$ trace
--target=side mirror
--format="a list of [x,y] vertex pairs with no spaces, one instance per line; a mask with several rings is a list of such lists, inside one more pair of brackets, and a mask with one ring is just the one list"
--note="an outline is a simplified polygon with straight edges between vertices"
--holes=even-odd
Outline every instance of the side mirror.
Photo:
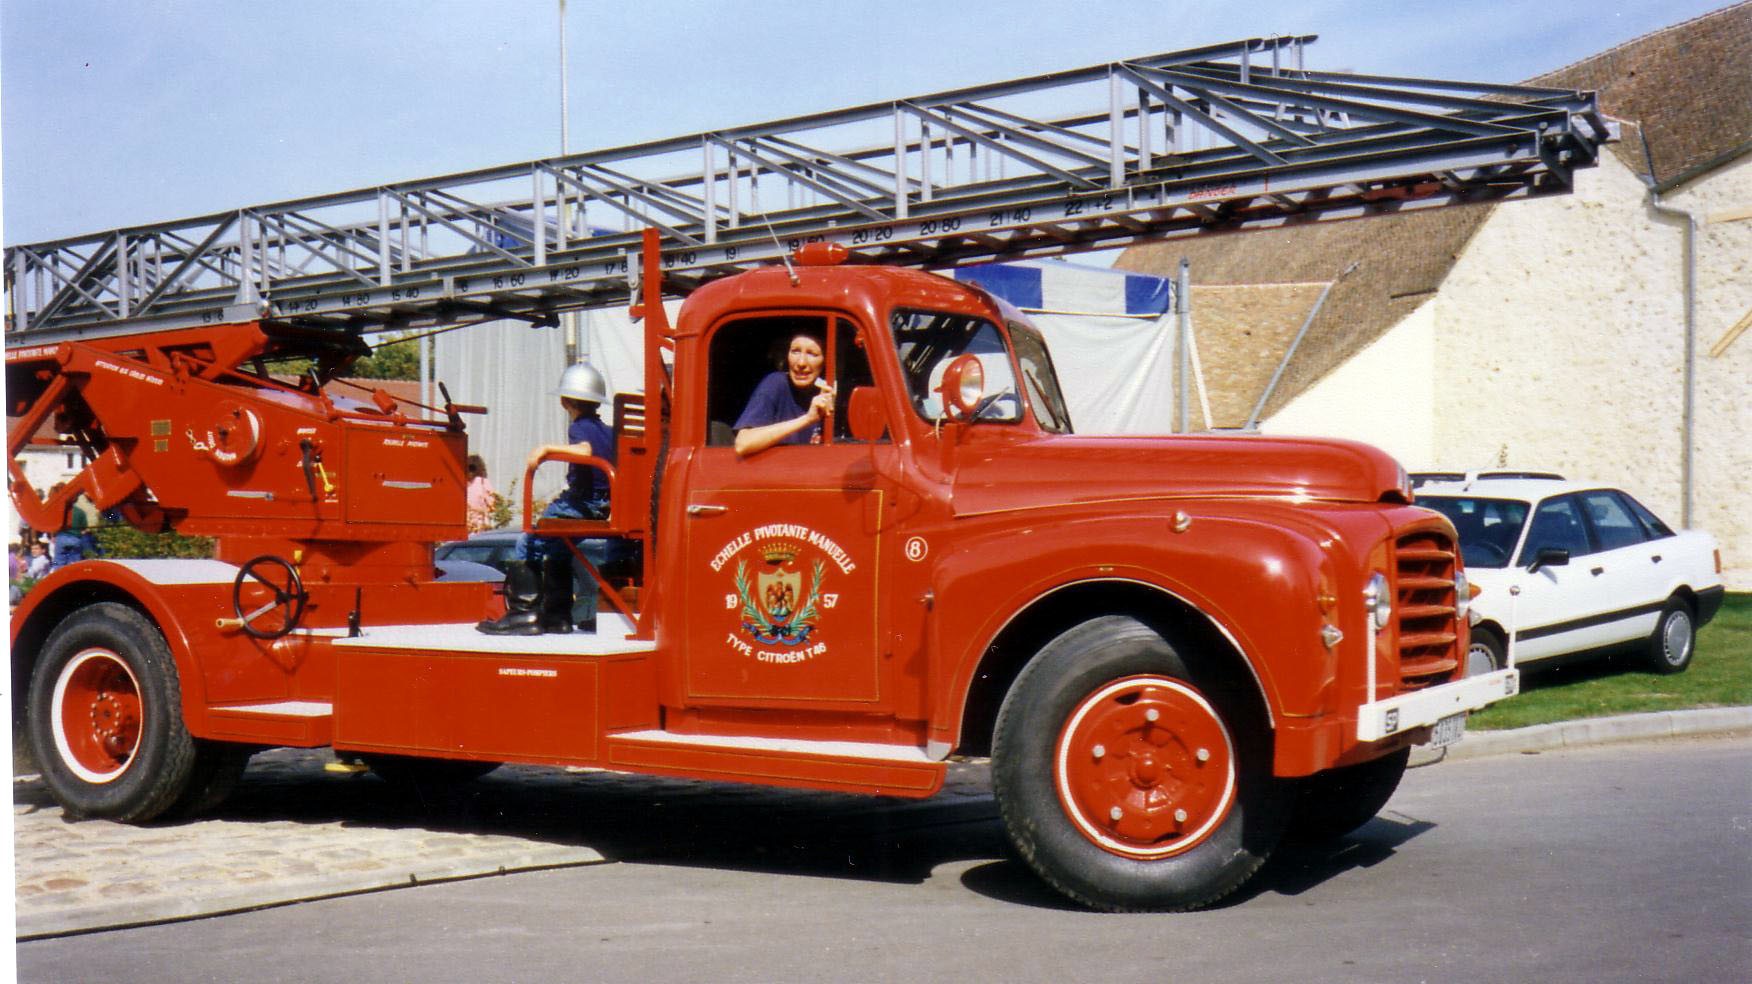
[[983,399],[985,384],[983,366],[976,355],[965,354],[953,360],[946,369],[938,389],[946,411],[951,416],[959,420],[970,420]]
[[1528,574],[1536,573],[1540,568],[1548,566],[1567,566],[1570,560],[1570,554],[1567,549],[1552,547],[1542,547],[1538,551],[1533,562],[1528,568]]
[[874,443],[880,441],[887,431],[886,417],[882,407],[879,392],[875,386],[858,386],[851,391],[847,415],[851,435],[857,442]]

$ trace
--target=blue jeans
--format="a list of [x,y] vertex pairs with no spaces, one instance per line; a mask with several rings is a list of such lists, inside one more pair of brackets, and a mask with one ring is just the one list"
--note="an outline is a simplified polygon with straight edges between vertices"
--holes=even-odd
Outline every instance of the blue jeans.
[[[526,562],[539,571],[549,555],[556,551],[567,555],[571,554],[562,538],[523,533],[519,538],[513,552],[513,559]],[[541,514],[541,518],[582,519],[599,519],[607,516],[608,506],[607,500],[579,500],[563,494],[554,499]],[[597,611],[597,586],[594,579],[580,569],[574,559],[572,565],[574,581],[574,602],[572,612],[575,622],[593,618]],[[609,555],[610,540],[603,538],[581,538],[572,541],[599,572]]]

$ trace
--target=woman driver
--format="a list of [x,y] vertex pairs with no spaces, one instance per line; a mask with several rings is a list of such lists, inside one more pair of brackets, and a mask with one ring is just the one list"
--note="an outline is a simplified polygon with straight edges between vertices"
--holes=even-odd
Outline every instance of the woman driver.
[[734,446],[738,456],[746,456],[779,444],[819,443],[821,421],[832,416],[835,396],[833,388],[822,376],[825,359],[823,345],[819,339],[807,333],[797,333],[790,339],[784,370],[771,373],[759,383],[734,426],[736,432]]

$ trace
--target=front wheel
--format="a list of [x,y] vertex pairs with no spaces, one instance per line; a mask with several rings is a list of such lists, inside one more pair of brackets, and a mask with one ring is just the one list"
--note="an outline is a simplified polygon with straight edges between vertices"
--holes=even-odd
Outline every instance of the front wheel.
[[183,724],[179,683],[173,659],[162,634],[142,613],[119,603],[98,603],[73,612],[50,634],[32,677],[28,701],[28,725],[35,756],[49,790],[69,816],[103,818],[127,822],[146,822],[170,810],[186,792],[196,760],[196,745]]
[[1650,669],[1659,674],[1676,674],[1688,668],[1695,650],[1695,625],[1691,608],[1683,599],[1673,598],[1668,601],[1649,640],[1646,661]]
[[1106,616],[1087,621],[1050,642],[1022,672],[999,711],[993,749],[993,787],[1006,828],[1021,857],[1048,883],[1082,905],[1108,910],[1177,910],[1209,905],[1238,888],[1262,865],[1283,830],[1284,792],[1270,776],[1270,740],[1255,699],[1214,675],[1194,672],[1162,634],[1130,617]]

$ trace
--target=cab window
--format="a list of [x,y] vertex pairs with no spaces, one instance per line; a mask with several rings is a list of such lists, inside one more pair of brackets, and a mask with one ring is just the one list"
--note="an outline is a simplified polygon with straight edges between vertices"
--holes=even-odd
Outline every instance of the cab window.
[[707,421],[707,446],[732,447],[735,440],[734,426],[757,386],[771,373],[783,371],[791,339],[800,332],[825,340],[823,376],[836,387],[836,406],[831,433],[823,433],[823,443],[852,442],[846,411],[852,388],[874,384],[868,358],[854,325],[849,319],[819,315],[752,316],[727,322],[715,329],[708,346]]

